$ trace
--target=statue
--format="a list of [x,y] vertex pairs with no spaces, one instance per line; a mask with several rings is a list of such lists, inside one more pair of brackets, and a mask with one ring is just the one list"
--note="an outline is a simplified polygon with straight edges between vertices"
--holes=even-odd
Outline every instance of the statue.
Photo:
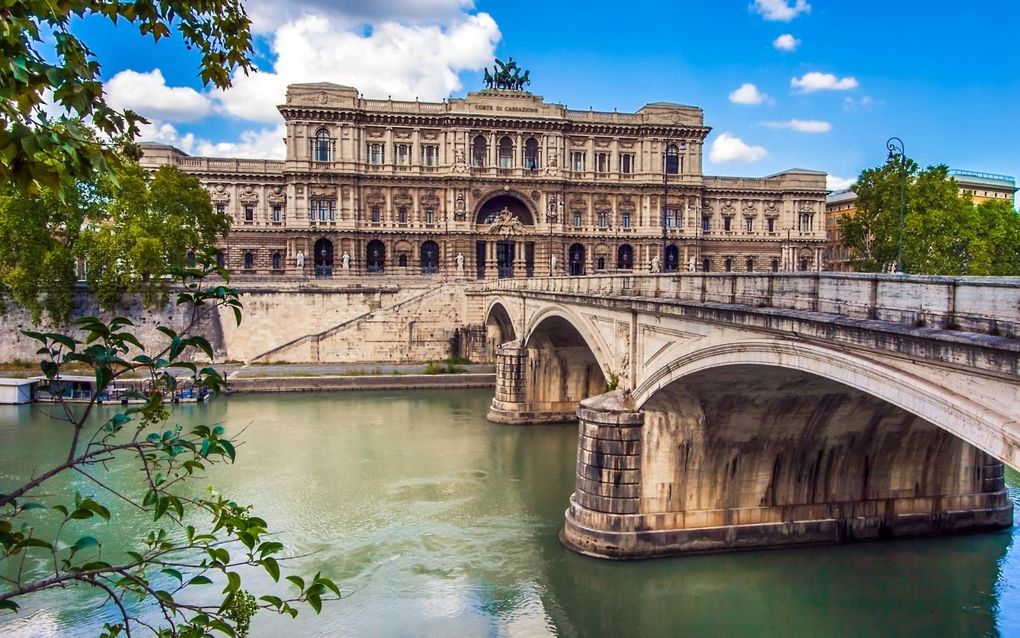
[[463,275],[464,271],[464,260],[465,262],[464,256],[460,253],[458,253],[455,258],[456,266],[458,274]]
[[530,84],[530,72],[521,69],[511,56],[506,63],[497,58],[492,73],[485,67],[483,80],[487,89],[522,90],[524,86]]
[[305,258],[303,252],[299,250],[296,255],[296,266],[302,270],[304,266]]
[[651,265],[650,272],[656,273],[660,271],[660,263],[659,259],[657,255],[654,255],[651,260]]
[[505,205],[504,207],[490,226],[488,232],[493,233],[497,233],[506,237],[516,234],[523,234],[525,230],[518,217],[511,212]]
[[696,261],[695,257],[691,256],[689,260],[687,265],[688,271],[692,273],[696,271],[697,267],[696,265]]
[[555,277],[557,262],[557,258],[555,254],[552,254],[550,260],[550,275]]
[[345,271],[349,270],[350,264],[350,258],[349,254],[345,251],[341,258],[342,265],[342,269]]

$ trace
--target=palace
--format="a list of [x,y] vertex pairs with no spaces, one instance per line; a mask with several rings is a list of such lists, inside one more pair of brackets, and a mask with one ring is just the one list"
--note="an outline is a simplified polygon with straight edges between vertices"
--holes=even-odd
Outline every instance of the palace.
[[203,181],[215,206],[233,217],[233,227],[217,256],[231,272],[264,276],[344,277],[365,274],[433,274],[477,278],[577,275],[609,271],[739,271],[822,270],[825,242],[825,173],[796,169],[763,178],[715,177],[702,175],[702,152],[708,129],[701,108],[656,102],[631,113],[571,110],[522,90],[490,89],[437,103],[364,99],[355,88],[325,83],[289,85],[285,104],[278,107],[286,123],[286,158],[280,161],[198,158],[166,145],[143,144],[143,166],[173,165]]

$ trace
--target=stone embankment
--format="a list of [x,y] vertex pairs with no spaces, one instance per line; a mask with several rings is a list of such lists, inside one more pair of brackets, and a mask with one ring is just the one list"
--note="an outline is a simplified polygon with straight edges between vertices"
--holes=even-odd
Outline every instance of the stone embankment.
[[348,376],[334,375],[312,376],[285,376],[236,378],[229,381],[228,393],[303,392],[351,390],[395,390],[489,388],[495,386],[495,373],[470,373],[469,374],[413,375],[368,375]]

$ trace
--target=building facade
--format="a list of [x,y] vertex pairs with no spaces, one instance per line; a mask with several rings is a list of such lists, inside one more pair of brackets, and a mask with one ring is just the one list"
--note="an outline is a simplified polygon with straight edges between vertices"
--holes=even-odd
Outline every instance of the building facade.
[[209,191],[215,207],[233,216],[232,230],[221,246],[220,259],[233,273],[338,277],[366,274],[437,274],[475,278],[546,276],[635,270],[762,271],[821,269],[825,242],[825,173],[795,169],[763,178],[714,177],[702,175],[703,144],[708,133],[701,108],[665,103],[649,104],[635,113],[575,111],[523,91],[489,89],[439,103],[363,99],[355,88],[329,84],[298,84],[289,86],[285,104],[279,107],[286,124],[286,158],[280,161],[197,158],[165,145],[143,144],[143,166],[170,164],[198,177]]

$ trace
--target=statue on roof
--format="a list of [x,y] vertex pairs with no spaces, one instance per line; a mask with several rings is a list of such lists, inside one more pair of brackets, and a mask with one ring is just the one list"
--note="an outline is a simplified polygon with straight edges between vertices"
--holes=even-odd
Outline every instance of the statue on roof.
[[522,90],[525,85],[530,84],[529,71],[521,69],[511,55],[506,62],[496,58],[492,74],[487,67],[484,71],[484,81],[487,89]]

